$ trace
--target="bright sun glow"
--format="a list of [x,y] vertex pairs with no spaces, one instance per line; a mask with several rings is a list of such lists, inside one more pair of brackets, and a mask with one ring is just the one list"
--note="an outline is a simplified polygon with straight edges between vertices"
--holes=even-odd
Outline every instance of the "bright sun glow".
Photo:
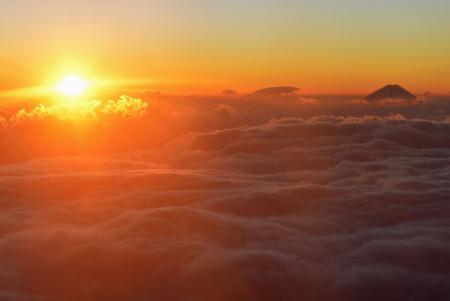
[[84,93],[88,86],[88,82],[84,79],[80,77],[76,76],[67,76],[60,81],[57,86],[57,90],[64,95],[69,97],[73,97],[80,96]]

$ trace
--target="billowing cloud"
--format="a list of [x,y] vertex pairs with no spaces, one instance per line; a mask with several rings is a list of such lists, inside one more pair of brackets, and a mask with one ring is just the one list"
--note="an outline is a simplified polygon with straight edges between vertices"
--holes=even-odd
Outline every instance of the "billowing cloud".
[[98,119],[102,115],[113,115],[126,118],[140,116],[144,115],[147,111],[148,107],[148,103],[140,99],[123,95],[117,101],[110,100],[105,103],[97,100],[85,101],[77,103],[64,103],[49,105],[40,104],[30,110],[22,109],[19,110],[8,118],[3,117],[0,120],[0,126],[15,126],[28,121],[32,121],[49,119],[53,119],[63,121],[74,121]]
[[[83,149],[68,156],[63,152],[0,165],[0,280],[0,298],[6,300],[255,300],[448,300],[450,296],[448,282],[450,275],[449,203],[450,187],[450,127],[445,106],[436,107],[436,103],[415,108],[348,104],[338,107],[320,103],[313,107],[293,102],[257,103],[253,100],[164,99],[154,103],[142,118],[128,119],[125,125],[95,128],[91,143],[101,148],[99,141],[104,138],[110,152],[99,155],[95,150]],[[119,101],[107,103],[108,111],[121,116],[123,106],[129,111],[144,109],[138,100],[125,105]],[[164,138],[162,144],[146,144],[159,136]],[[365,115],[368,108],[379,114]],[[22,131],[20,127],[13,129],[16,136]]]
[[47,105],[40,104],[31,110],[21,109],[14,115],[10,118],[11,124],[19,124],[28,120],[42,120],[48,118],[53,118],[59,120],[77,120],[96,117],[96,111],[99,107],[101,103],[98,101],[89,101],[78,104],[75,106],[70,104],[66,105],[62,105],[62,104],[46,106]]
[[381,105],[415,105],[426,104],[429,100],[429,98],[424,96],[419,96],[421,97],[416,97],[415,99],[411,99],[407,100],[399,98],[395,99],[390,98],[386,99],[383,99],[379,101]]
[[117,114],[124,117],[131,117],[140,116],[144,115],[147,111],[148,107],[148,103],[140,99],[127,96],[124,95],[119,98],[119,100],[115,101],[109,100],[100,111],[104,114]]

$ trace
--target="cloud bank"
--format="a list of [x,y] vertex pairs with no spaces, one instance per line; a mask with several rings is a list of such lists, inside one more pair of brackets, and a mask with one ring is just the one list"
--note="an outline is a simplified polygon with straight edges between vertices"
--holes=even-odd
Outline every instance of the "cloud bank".
[[[135,118],[121,118],[114,122],[102,115],[90,129],[99,149],[101,137],[108,141],[108,152],[97,153],[98,149],[78,149],[69,155],[64,151],[40,155],[31,150],[33,157],[26,161],[16,159],[0,166],[0,296],[2,300],[269,300],[448,300],[450,296],[450,202],[450,125],[446,106],[438,106],[437,102],[403,107],[347,103],[331,104],[320,100],[312,106],[291,102],[218,99],[210,100],[181,98],[172,100],[160,99],[142,108],[142,102],[110,102],[101,110],[121,115],[123,111],[139,112]],[[9,138],[30,141],[29,128],[20,125],[3,131]],[[56,130],[53,126],[38,130],[47,135]],[[152,144],[159,136],[164,143]]]
[[0,126],[7,127],[14,127],[25,122],[38,120],[53,119],[61,121],[77,121],[91,119],[97,119],[101,117],[101,115],[114,115],[122,117],[130,117],[141,116],[146,113],[149,106],[147,102],[140,99],[123,95],[118,98],[118,100],[110,100],[104,103],[98,100],[85,101],[78,103],[66,103],[46,105],[40,104],[31,109],[20,109],[15,113],[7,117],[2,117],[0,120]]

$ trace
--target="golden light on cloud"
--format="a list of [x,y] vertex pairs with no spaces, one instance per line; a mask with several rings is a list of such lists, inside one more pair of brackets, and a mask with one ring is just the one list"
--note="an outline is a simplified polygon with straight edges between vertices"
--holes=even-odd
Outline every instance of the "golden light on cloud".
[[72,76],[67,76],[62,79],[57,85],[57,88],[58,92],[65,96],[69,97],[73,97],[82,96],[85,92],[89,85],[88,81],[81,77],[70,75]]

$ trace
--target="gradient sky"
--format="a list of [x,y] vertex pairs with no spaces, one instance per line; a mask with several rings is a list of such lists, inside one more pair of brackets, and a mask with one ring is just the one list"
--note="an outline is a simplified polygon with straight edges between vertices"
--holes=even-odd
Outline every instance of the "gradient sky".
[[56,74],[78,70],[104,78],[145,78],[153,81],[149,88],[171,91],[195,90],[214,91],[229,88],[244,91],[270,85],[294,85],[309,93],[364,93],[387,83],[399,83],[415,92],[450,92],[450,1],[446,0],[341,0],[310,1],[306,0],[243,0],[215,1],[211,0],[167,1],[133,0],[65,0],[0,0],[0,89],[4,89],[37,84]]

